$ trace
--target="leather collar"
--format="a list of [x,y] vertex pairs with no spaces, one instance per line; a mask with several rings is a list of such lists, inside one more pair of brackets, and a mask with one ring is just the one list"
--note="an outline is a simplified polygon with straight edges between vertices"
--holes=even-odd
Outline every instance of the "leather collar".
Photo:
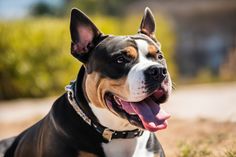
[[[84,112],[82,107],[81,107],[77,97],[78,94],[83,95],[83,93],[78,93],[76,88],[78,79],[77,81],[73,81],[68,85],[64,88],[67,92],[67,97],[69,101],[69,102],[73,108],[77,113],[86,123],[94,128],[98,133],[102,135],[103,139],[103,142],[107,143],[111,141],[113,139],[121,139],[119,138],[128,139],[138,137],[142,135],[143,134],[143,130],[137,129],[133,130],[121,131],[116,131],[104,126],[97,121],[98,120],[92,120],[95,118],[90,117]],[[81,69],[82,71],[85,69]]]

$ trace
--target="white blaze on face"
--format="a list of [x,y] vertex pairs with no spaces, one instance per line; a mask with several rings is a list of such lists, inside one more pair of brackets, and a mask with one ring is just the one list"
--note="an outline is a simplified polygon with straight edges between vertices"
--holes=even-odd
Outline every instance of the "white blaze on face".
[[131,68],[130,72],[128,73],[127,84],[128,84],[130,93],[128,99],[130,101],[140,101],[144,99],[147,96],[145,84],[145,80],[144,71],[149,67],[152,65],[159,65],[159,63],[152,61],[147,59],[146,56],[148,53],[148,42],[144,40],[140,39],[134,41],[136,42],[139,55],[139,62]]

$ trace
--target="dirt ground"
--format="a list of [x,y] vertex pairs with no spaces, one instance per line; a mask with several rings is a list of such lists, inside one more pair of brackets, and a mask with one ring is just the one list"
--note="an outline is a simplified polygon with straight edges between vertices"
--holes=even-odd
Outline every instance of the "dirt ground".
[[[172,96],[168,103],[162,105],[166,110],[172,114],[172,118],[169,121],[169,125],[167,129],[162,131],[157,132],[157,136],[162,144],[167,156],[168,157],[236,157],[236,83],[232,83],[230,84],[219,84],[182,87],[173,92]],[[43,117],[49,110],[51,105],[55,98],[47,98],[45,99],[39,99],[17,100],[6,102],[0,102],[0,139],[16,135],[26,128],[30,126]]]
[[188,120],[181,120],[173,119],[169,121],[169,126],[166,130],[160,131],[157,135],[161,142],[166,153],[167,157],[236,157],[236,127],[235,123],[229,122],[214,122],[210,120],[203,119],[187,121]]
[[[167,129],[162,131],[157,132],[157,136],[161,143],[166,153],[166,157],[236,157],[236,127],[235,123],[229,122],[214,122],[209,120],[203,119],[186,121],[186,120],[173,119],[169,121],[169,125]],[[13,123],[0,123],[1,128],[0,135],[0,139],[16,135],[26,128],[27,128],[42,117],[38,116],[26,121]]]

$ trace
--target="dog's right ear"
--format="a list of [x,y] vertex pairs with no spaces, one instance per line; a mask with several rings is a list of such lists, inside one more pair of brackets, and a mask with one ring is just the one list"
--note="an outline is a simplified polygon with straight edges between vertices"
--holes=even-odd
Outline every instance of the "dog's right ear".
[[139,29],[139,33],[141,33],[146,35],[150,37],[155,40],[155,19],[153,14],[151,10],[147,7],[145,9],[143,18]]
[[90,50],[95,46],[96,42],[98,37],[101,36],[101,33],[92,21],[81,11],[77,9],[73,8],[71,12],[70,31],[72,43],[71,44],[71,54],[79,60],[84,63],[86,63],[88,59]]

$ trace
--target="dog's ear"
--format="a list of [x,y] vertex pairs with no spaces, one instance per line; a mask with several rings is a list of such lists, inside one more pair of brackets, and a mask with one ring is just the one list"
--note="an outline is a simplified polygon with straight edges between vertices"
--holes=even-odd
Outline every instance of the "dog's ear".
[[85,64],[88,59],[90,50],[95,46],[98,39],[101,35],[101,33],[92,21],[81,11],[77,9],[73,8],[71,12],[70,31],[72,43],[71,44],[71,51],[72,55]]
[[146,7],[144,12],[144,16],[143,16],[139,30],[138,34],[139,33],[142,33],[154,39],[155,39],[155,20],[153,15],[151,11],[148,7]]

